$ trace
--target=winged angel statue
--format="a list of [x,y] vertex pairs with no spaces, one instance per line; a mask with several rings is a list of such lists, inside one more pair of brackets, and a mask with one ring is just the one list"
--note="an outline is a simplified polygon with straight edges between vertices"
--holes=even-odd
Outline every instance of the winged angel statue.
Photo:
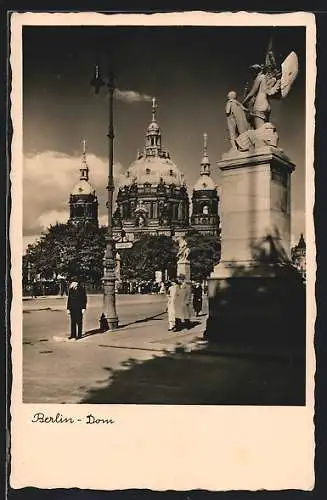
[[270,102],[270,98],[285,98],[288,94],[298,74],[298,58],[295,52],[291,52],[286,58],[280,66],[277,65],[272,47],[272,42],[270,41],[264,64],[255,64],[249,67],[253,77],[253,81],[250,90],[246,88],[244,100],[240,103],[237,98],[236,92],[230,91],[227,96],[226,111],[227,121],[232,148],[244,151],[266,145],[277,146],[278,138],[275,126],[269,121],[271,109]]

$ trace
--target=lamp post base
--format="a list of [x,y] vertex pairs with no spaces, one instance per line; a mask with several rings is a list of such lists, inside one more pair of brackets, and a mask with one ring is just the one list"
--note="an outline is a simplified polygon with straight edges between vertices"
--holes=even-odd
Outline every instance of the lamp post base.
[[107,318],[103,312],[99,320],[99,323],[100,331],[103,333],[107,331],[110,331],[117,330],[119,327],[117,318]]
[[109,331],[118,329],[118,318],[116,310],[115,281],[110,281],[109,283],[105,283],[104,290],[103,312],[100,319],[100,328],[104,331]]
[[117,330],[118,328],[118,319],[114,320],[110,319],[107,319],[108,326],[108,330],[110,331]]

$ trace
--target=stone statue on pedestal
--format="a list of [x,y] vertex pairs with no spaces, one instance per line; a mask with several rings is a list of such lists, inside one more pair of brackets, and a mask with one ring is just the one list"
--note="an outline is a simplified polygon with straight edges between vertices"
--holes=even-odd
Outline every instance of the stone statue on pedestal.
[[262,345],[291,345],[294,341],[305,353],[305,314],[300,313],[305,310],[305,291],[299,278],[290,265],[291,191],[291,175],[296,167],[283,151],[277,147],[278,135],[275,127],[270,121],[270,97],[285,98],[297,74],[297,56],[292,52],[281,66],[276,66],[271,49],[267,55],[265,65],[253,65],[254,80],[245,93],[243,102],[238,101],[235,92],[230,91],[226,105],[226,115],[232,149],[217,163],[220,170],[220,189],[223,194],[220,205],[221,221],[221,256],[208,281],[209,312],[204,336],[209,342],[236,343],[243,347]]
[[227,123],[230,136],[230,140],[232,147],[237,149],[237,145],[236,141],[237,137],[247,131],[250,127],[245,112],[247,111],[245,107],[237,100],[237,95],[235,91],[230,91],[227,96],[226,109]]
[[267,52],[265,64],[255,64],[250,66],[250,70],[253,75],[253,82],[249,91],[247,91],[242,103],[237,100],[236,92],[232,91],[228,93],[226,105],[226,112],[227,122],[232,150],[247,151],[261,148],[265,146],[277,146],[278,142],[278,135],[275,126],[269,121],[271,109],[270,102],[270,98],[282,98],[286,97],[298,73],[298,59],[295,53],[291,52],[281,65],[280,68],[276,63],[272,49],[270,44]]
[[179,247],[177,255],[177,258],[178,262],[184,262],[189,261],[189,255],[190,251],[186,240],[182,237],[181,236],[178,240]]
[[191,273],[191,267],[189,257],[190,250],[187,243],[186,239],[183,237],[179,237],[178,240],[179,247],[177,255],[177,276],[182,275],[185,277],[186,281],[190,281]]

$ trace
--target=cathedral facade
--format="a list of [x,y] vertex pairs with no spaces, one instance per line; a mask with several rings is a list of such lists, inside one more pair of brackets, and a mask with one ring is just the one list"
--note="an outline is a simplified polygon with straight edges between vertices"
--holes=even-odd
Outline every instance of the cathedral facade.
[[116,241],[134,241],[145,235],[164,235],[175,238],[186,235],[190,230],[195,229],[204,234],[217,235],[219,223],[218,212],[218,197],[217,190],[210,176],[210,166],[205,145],[204,157],[201,166],[201,175],[193,189],[193,211],[190,218],[190,201],[184,175],[171,159],[169,152],[162,145],[162,134],[156,118],[157,105],[154,98],[152,104],[152,119],[146,131],[144,151],[138,153],[136,159],[129,167],[125,173],[124,179],[119,187],[116,200],[116,208],[113,215],[113,233]]
[[[184,236],[193,229],[204,235],[219,236],[219,221],[218,210],[219,200],[217,188],[210,174],[210,164],[207,151],[207,135],[204,133],[204,147],[203,156],[200,166],[200,175],[194,186],[191,201],[189,196],[184,174],[180,171],[172,160],[169,153],[162,145],[162,134],[156,118],[157,107],[155,99],[152,99],[152,119],[146,131],[144,148],[142,152],[138,152],[136,160],[129,166],[118,189],[116,199],[116,205],[113,215],[113,236],[116,241],[133,242],[145,235],[157,236],[164,235],[176,239]],[[71,191],[69,202],[70,212],[69,223],[76,224],[92,224],[98,226],[98,200],[94,189],[89,181],[89,169],[86,156],[86,142],[83,140],[83,150],[79,181]]]

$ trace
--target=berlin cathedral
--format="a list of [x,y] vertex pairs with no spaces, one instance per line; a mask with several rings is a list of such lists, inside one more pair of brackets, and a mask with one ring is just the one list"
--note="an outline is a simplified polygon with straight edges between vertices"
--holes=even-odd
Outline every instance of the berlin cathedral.
[[[207,151],[207,135],[204,133],[204,145],[203,156],[200,166],[200,175],[193,188],[191,208],[187,186],[183,174],[173,162],[167,149],[162,146],[162,134],[156,118],[157,109],[156,100],[152,99],[152,119],[146,131],[144,148],[142,152],[138,152],[136,160],[126,170],[123,180],[118,187],[116,199],[116,205],[113,215],[113,233],[115,241],[135,241],[145,235],[163,235],[175,238],[186,235],[190,230],[195,230],[204,235],[219,236],[219,217],[218,212],[219,198],[217,188],[210,174],[210,163]],[[76,223],[83,222],[98,225],[98,201],[95,191],[89,182],[89,170],[86,159],[85,140],[84,143],[80,179],[70,194],[70,223]]]

